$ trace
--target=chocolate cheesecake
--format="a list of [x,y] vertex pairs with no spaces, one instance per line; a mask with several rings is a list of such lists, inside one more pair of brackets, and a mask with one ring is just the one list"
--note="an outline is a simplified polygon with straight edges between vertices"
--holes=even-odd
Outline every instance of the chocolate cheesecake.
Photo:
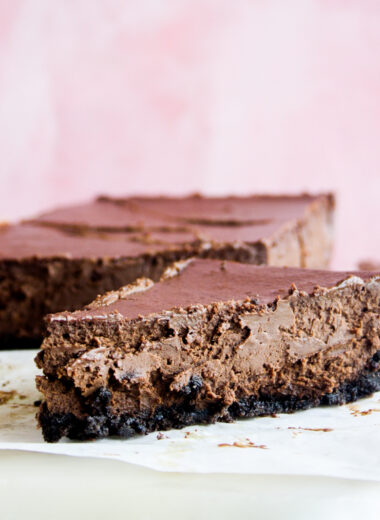
[[258,266],[206,259],[188,259],[168,268],[158,283],[144,277],[127,286],[99,297],[82,310],[53,314],[46,317],[47,333],[36,361],[44,374],[37,378],[37,386],[45,397],[37,417],[46,441],[53,442],[64,436],[75,439],[93,439],[115,435],[123,437],[198,423],[202,424],[304,409],[314,406],[346,403],[380,389],[380,274],[369,272],[339,272]]
[[380,261],[370,260],[363,260],[359,262],[358,267],[361,270],[373,270],[380,271]]
[[162,243],[152,238],[148,240],[128,234],[101,235],[88,233],[84,236],[56,228],[38,227],[27,224],[3,227],[0,232],[0,347],[5,348],[39,346],[42,337],[43,317],[48,313],[66,309],[79,309],[98,295],[131,282],[144,275],[158,280],[164,269],[174,261],[184,258],[197,251],[191,244],[193,239],[189,236],[187,244],[175,241],[181,238],[173,233],[171,243]]
[[202,242],[202,253],[206,256],[229,256],[234,258],[224,258],[258,264],[305,267],[327,267],[331,254],[333,210],[335,205],[332,194],[314,195],[303,194],[295,196],[270,196],[266,195],[242,197],[205,197],[198,195],[183,197],[144,197],[114,198],[102,196],[88,204],[64,208],[47,213],[28,222],[39,225],[52,226],[78,232],[130,232],[147,234],[160,231],[169,242],[171,234],[184,232],[193,234]]
[[0,348],[39,346],[43,332],[43,316],[48,313],[81,308],[100,294],[123,286],[142,276],[158,281],[166,267],[174,261],[194,256],[230,260],[251,264],[282,265],[305,267],[326,267],[329,261],[332,241],[331,236],[334,201],[331,195],[302,195],[294,196],[208,197],[194,196],[178,198],[159,197],[99,198],[87,204],[58,209],[16,225],[4,225],[0,227]]

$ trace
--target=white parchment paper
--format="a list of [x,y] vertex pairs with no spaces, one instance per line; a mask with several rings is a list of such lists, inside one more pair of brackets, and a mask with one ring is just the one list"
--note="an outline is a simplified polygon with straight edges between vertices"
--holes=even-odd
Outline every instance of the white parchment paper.
[[138,437],[126,440],[110,439],[87,442],[63,440],[55,444],[48,444],[43,441],[41,431],[36,428],[35,416],[37,409],[33,403],[41,397],[35,388],[34,378],[37,373],[33,360],[36,351],[19,351],[0,351],[0,449],[21,450],[84,457],[94,457],[115,459],[163,471],[207,473],[227,473],[314,475],[380,481],[380,392],[350,405],[320,408],[274,417],[241,420],[231,424],[220,423],[208,426],[196,426]]

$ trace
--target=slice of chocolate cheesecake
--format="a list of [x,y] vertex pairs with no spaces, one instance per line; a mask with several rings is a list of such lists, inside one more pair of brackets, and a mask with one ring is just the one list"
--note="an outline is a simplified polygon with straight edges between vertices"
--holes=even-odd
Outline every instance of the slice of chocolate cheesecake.
[[204,256],[237,260],[237,253],[247,263],[283,266],[309,267],[322,268],[328,266],[331,252],[333,215],[335,204],[333,194],[300,195],[256,195],[250,196],[206,197],[199,195],[183,197],[134,197],[116,198],[101,196],[90,203],[58,209],[44,214],[28,222],[35,224],[64,228],[70,230],[113,232],[161,232],[169,235],[173,232],[186,232],[195,233],[200,239],[203,246],[202,251]]
[[380,274],[365,272],[335,272],[288,268],[264,267],[212,260],[190,259],[169,268],[159,283],[143,278],[132,284],[98,298],[84,310],[47,316],[47,333],[36,360],[44,375],[37,378],[37,386],[44,396],[38,417],[45,439],[52,442],[66,436],[76,439],[91,439],[115,435],[127,437],[160,429],[178,428],[195,423],[206,423],[298,410],[325,404],[337,404],[351,401],[380,389]]
[[166,267],[175,261],[196,254],[198,250],[196,237],[190,233],[170,234],[170,241],[156,233],[149,236],[118,233],[77,233],[57,228],[25,225],[4,226],[0,227],[0,348],[10,348],[39,346],[42,338],[43,318],[47,313],[81,308],[100,294],[132,282],[138,277],[145,276],[158,280]]
[[331,195],[302,195],[296,196],[208,197],[195,196],[176,198],[163,197],[114,199],[103,197],[87,204],[58,209],[19,225],[0,226],[0,349],[40,344],[43,328],[43,316],[47,313],[82,308],[99,294],[122,287],[142,275],[158,280],[165,268],[173,261],[194,256],[231,260],[253,264],[280,265],[311,267],[326,267],[330,257],[334,201]]

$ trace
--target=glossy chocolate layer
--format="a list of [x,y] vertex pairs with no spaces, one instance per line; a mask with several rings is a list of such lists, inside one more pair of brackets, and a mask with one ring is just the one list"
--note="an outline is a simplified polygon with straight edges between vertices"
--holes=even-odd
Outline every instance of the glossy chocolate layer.
[[[111,313],[117,313],[129,319],[136,319],[139,315],[143,316],[177,308],[186,308],[196,304],[207,305],[221,301],[242,301],[247,298],[256,300],[260,304],[270,304],[278,298],[286,298],[292,287],[309,294],[318,286],[326,288],[332,287],[351,276],[356,276],[366,279],[374,274],[370,272],[343,272],[308,270],[293,268],[281,268],[246,265],[238,263],[212,260],[201,260],[195,259],[182,269],[179,275],[162,281],[142,291],[118,298],[118,291],[104,298],[105,302],[116,299],[113,303],[102,305],[102,297],[98,300],[96,308],[91,308],[76,312],[70,319],[75,319],[106,316]],[[50,319],[61,319],[59,315]]]
[[[201,243],[203,256],[267,265],[322,268],[327,267],[332,247],[332,219],[334,207],[334,198],[331,194],[312,195],[304,194],[296,196],[285,196],[205,197],[197,195],[185,197],[141,197],[115,198],[103,196],[87,204],[58,209],[44,214],[32,220],[33,224],[63,228],[67,230],[86,231],[98,231],[110,233],[130,232],[147,234],[153,232],[159,232],[163,241],[171,243],[175,240],[186,240],[187,235],[195,236]],[[238,246],[241,250],[239,254],[233,254]],[[183,237],[175,239],[173,235]]]
[[90,203],[62,208],[45,213],[33,220],[33,222],[55,225],[88,227],[97,229],[114,230],[124,230],[161,228],[168,229],[187,227],[192,224],[215,226],[263,226],[263,232],[267,224],[278,225],[290,220],[299,219],[305,215],[305,211],[313,204],[325,197],[331,200],[331,196],[318,195],[314,196],[305,194],[298,196],[259,196],[237,197],[204,197],[196,195],[187,197],[143,197],[115,198],[103,196]]
[[21,224],[19,225],[0,226],[0,259],[15,260],[20,260],[33,257],[46,258],[61,257],[65,258],[86,259],[133,257],[160,252],[186,244],[190,245],[198,241],[192,232],[170,233],[156,233],[152,232],[148,234],[126,233],[109,233],[92,231],[66,230],[59,228]]

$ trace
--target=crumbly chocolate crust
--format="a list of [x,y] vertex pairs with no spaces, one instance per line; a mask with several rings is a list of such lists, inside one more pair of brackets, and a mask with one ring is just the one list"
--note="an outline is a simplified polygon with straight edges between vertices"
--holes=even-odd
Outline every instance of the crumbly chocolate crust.
[[259,397],[253,396],[240,400],[226,407],[221,404],[214,404],[202,409],[197,409],[191,402],[192,398],[203,383],[199,379],[191,381],[186,390],[189,399],[178,406],[165,407],[161,405],[151,417],[144,414],[127,415],[129,414],[114,415],[109,405],[113,394],[106,388],[100,388],[84,406],[88,415],[84,418],[79,418],[71,413],[58,414],[49,412],[46,403],[42,403],[38,416],[45,441],[54,442],[65,436],[71,439],[85,440],[115,436],[127,438],[140,434],[146,434],[159,430],[177,429],[195,424],[208,424],[218,422],[231,422],[236,419],[257,417],[281,413],[290,413],[318,406],[339,405],[351,402],[380,390],[380,350],[369,361],[367,369],[362,372],[356,380],[342,384],[334,391],[313,399],[265,395]]

